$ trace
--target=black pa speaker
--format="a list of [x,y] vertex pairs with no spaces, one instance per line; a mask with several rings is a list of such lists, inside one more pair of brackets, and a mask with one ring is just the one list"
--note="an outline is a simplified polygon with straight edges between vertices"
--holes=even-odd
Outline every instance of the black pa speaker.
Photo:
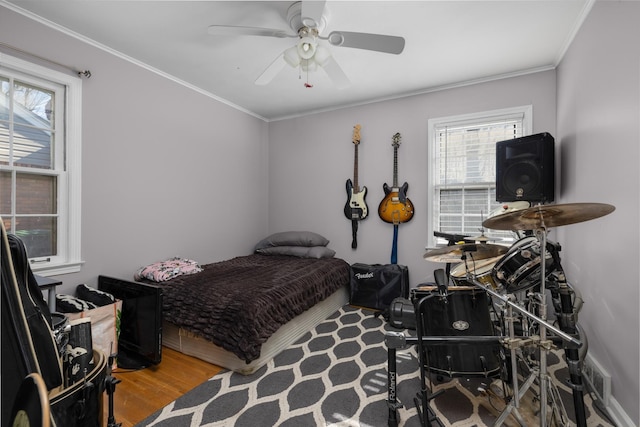
[[553,202],[555,195],[555,169],[554,138],[548,133],[537,134],[496,143],[496,201],[501,202],[525,201],[534,202]]

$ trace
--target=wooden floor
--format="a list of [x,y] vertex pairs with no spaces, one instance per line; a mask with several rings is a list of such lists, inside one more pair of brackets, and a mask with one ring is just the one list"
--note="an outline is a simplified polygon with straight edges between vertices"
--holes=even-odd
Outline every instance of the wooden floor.
[[[114,377],[122,381],[116,385],[114,396],[114,409],[115,421],[122,424],[122,427],[131,427],[221,371],[221,368],[198,359],[185,355],[163,346],[162,362],[157,366],[136,371],[114,370]],[[107,426],[107,421],[109,408],[107,394],[105,393],[103,409],[105,422],[103,426]]]

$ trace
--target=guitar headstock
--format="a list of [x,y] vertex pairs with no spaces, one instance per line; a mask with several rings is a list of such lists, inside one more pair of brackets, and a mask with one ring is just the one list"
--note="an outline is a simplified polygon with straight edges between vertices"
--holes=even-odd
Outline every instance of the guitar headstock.
[[361,137],[360,134],[361,125],[357,124],[354,127],[352,139],[352,142],[356,145],[358,145],[360,142]]
[[401,136],[399,132],[395,134],[394,134],[392,138],[392,145],[394,148],[398,148],[401,142]]

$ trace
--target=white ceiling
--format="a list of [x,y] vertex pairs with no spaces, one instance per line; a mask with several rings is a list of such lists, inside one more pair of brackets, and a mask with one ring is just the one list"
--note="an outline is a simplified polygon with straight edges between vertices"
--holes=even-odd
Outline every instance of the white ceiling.
[[[206,30],[212,24],[264,27],[291,31],[286,20],[287,10],[294,1],[160,1],[0,0],[23,9],[73,33],[201,90],[266,120],[273,120],[319,111],[434,90],[455,85],[553,68],[557,65],[595,0],[409,1],[327,1],[325,11],[327,24],[321,35],[337,30],[404,36],[406,43],[404,51],[399,55],[326,45],[352,83],[347,89],[337,89],[322,69],[309,74],[308,79],[313,88],[304,88],[307,77],[288,65],[266,86],[255,85],[254,81],[281,52],[295,44],[296,39],[242,36],[211,36]],[[100,69],[92,69],[93,75],[99,75]]]

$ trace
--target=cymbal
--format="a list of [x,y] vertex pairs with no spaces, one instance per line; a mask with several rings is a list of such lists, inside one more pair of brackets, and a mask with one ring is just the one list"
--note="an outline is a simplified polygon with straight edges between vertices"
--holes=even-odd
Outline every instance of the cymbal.
[[490,213],[489,218],[499,215],[512,212],[517,211],[528,208],[531,206],[530,202],[524,201],[516,201],[514,202],[507,202],[502,204],[501,206]]
[[482,225],[487,228],[499,230],[535,230],[572,224],[586,221],[607,215],[615,210],[614,206],[608,204],[598,203],[569,203],[571,204],[549,205],[542,205],[503,214],[485,220]]
[[477,242],[482,243],[491,241],[495,241],[502,240],[497,238],[489,237],[483,234],[480,235],[467,237],[463,240],[470,242]]
[[424,259],[433,262],[458,263],[466,257],[470,259],[478,260],[495,257],[503,254],[508,251],[508,247],[500,245],[481,243],[483,244],[467,243],[465,244],[459,244],[431,250],[424,254]]

